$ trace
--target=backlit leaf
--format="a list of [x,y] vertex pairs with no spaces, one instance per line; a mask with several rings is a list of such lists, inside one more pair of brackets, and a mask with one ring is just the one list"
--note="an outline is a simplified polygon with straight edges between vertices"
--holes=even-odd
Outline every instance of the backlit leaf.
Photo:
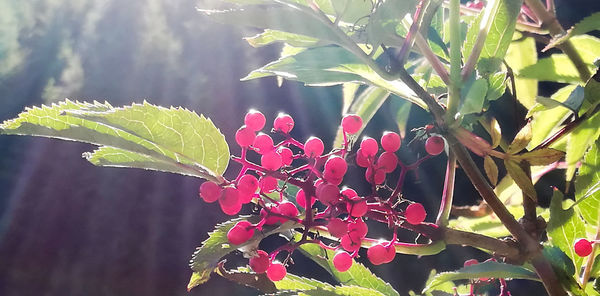
[[533,184],[530,175],[522,168],[518,162],[514,160],[509,158],[504,160],[504,162],[507,172],[523,192],[525,196],[534,200],[537,201],[537,195]]
[[575,240],[586,236],[584,223],[580,216],[571,208],[564,210],[563,207],[563,195],[557,190],[555,190],[550,205],[550,218],[547,229],[549,238],[552,245],[558,247],[573,260],[577,274],[584,261],[583,258],[575,254],[573,247]]
[[493,159],[488,155],[484,157],[484,168],[485,172],[489,179],[492,186],[496,185],[498,181],[498,168]]
[[540,149],[518,155],[519,158],[524,160],[530,163],[530,165],[548,165],[555,162],[559,160],[563,157],[565,153],[561,151],[550,148],[543,148],[545,149]]
[[575,195],[579,211],[584,219],[591,225],[598,225],[598,213],[600,206],[600,140],[597,140],[590,150],[587,153],[579,169],[578,174],[575,180]]
[[518,152],[524,149],[528,144],[531,140],[533,135],[532,132],[531,124],[529,121],[517,134],[510,145],[509,146],[507,150],[507,153],[509,153],[513,154]]
[[520,103],[528,109],[531,109],[535,103],[535,100],[538,93],[538,83],[536,79],[523,78],[519,77],[521,70],[526,67],[537,63],[537,52],[535,42],[532,37],[528,37],[521,40],[512,42],[509,47],[505,58],[507,63],[513,71],[515,76],[515,82],[517,98]]

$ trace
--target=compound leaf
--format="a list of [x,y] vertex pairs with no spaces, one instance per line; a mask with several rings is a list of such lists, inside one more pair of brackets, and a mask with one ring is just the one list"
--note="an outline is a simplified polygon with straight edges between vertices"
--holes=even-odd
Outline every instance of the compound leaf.
[[587,153],[579,169],[578,174],[575,180],[575,195],[579,211],[584,219],[591,225],[598,225],[598,213],[600,205],[600,140],[597,140],[594,145]]
[[572,207],[566,210],[563,209],[563,194],[559,191],[555,189],[550,206],[550,218],[547,229],[549,238],[552,245],[561,249],[574,262],[576,271],[579,271],[583,263],[583,258],[575,254],[573,247],[575,240],[579,238],[586,237],[584,222]]

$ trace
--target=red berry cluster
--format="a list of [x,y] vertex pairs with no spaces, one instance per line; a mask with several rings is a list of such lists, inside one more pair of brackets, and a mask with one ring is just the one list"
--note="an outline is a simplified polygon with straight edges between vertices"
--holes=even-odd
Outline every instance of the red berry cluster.
[[[302,239],[280,247],[269,254],[260,249],[248,264],[255,273],[265,273],[273,281],[281,280],[286,274],[286,265],[292,252],[299,246],[306,243],[315,243],[324,248],[337,251],[333,259],[333,265],[341,272],[348,270],[362,245],[370,245],[366,255],[372,263],[377,265],[391,262],[395,258],[397,241],[396,230],[400,227],[418,232],[418,226],[424,222],[427,213],[421,204],[408,201],[401,196],[404,178],[408,172],[417,168],[421,162],[434,155],[440,154],[444,149],[444,140],[434,135],[425,141],[425,150],[429,154],[410,165],[405,165],[396,154],[403,142],[398,133],[388,131],[383,133],[379,141],[369,137],[363,138],[357,151],[351,156],[350,144],[364,125],[360,116],[352,114],[344,116],[341,123],[345,142],[341,149],[334,149],[326,154],[324,142],[317,137],[311,137],[302,143],[290,135],[295,122],[289,114],[279,114],[274,121],[270,134],[261,132],[266,124],[266,117],[259,111],[251,110],[246,114],[243,125],[236,132],[235,139],[241,150],[241,156],[231,158],[242,166],[236,179],[219,184],[209,181],[200,185],[200,197],[209,203],[217,201],[224,213],[231,215],[237,214],[244,204],[253,203],[260,207],[260,222],[253,224],[247,221],[240,221],[231,228],[226,236],[232,245],[241,245],[247,242],[266,225],[275,225],[293,221],[295,227],[304,229]],[[373,186],[369,194],[359,194],[350,187],[340,187],[349,168],[355,168],[354,164],[365,169],[365,180]],[[368,228],[366,219],[387,224],[392,231],[392,240],[382,242],[367,238]],[[385,185],[387,175],[400,168],[400,176],[392,193]],[[298,187],[294,203],[286,191],[288,184]],[[251,162],[246,158],[249,152],[260,155],[260,164]],[[288,253],[283,263],[273,261],[282,250]],[[329,246],[316,233],[328,233]]]

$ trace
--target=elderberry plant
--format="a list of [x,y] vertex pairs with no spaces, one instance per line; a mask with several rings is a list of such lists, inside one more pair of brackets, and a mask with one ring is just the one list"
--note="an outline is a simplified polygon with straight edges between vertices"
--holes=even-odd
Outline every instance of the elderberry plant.
[[[236,215],[245,207],[254,213],[219,224],[192,256],[189,289],[207,282],[213,273],[272,295],[400,295],[396,290],[355,261],[365,247],[367,260],[374,265],[389,264],[398,253],[423,256],[441,253],[448,244],[478,248],[490,255],[488,261],[467,260],[459,270],[433,273],[421,292],[426,295],[476,295],[498,290],[499,295],[509,295],[508,280],[523,279],[541,282],[549,295],[598,295],[600,272],[596,258],[600,233],[600,151],[600,74],[596,60],[600,55],[600,39],[586,33],[600,29],[600,12],[595,12],[566,31],[556,18],[553,0],[493,0],[461,3],[457,0],[228,0],[229,9],[200,9],[200,13],[211,20],[263,29],[262,33],[246,39],[253,47],[282,42],[281,58],[251,72],[244,80],[273,76],[314,86],[342,85],[344,103],[338,134],[331,148],[318,138],[299,139],[291,136],[295,121],[289,114],[278,114],[269,130],[266,116],[257,110],[248,111],[234,137],[241,150],[239,157],[230,155],[228,142],[210,120],[187,109],[159,107],[146,102],[117,108],[107,103],[64,101],[55,105],[29,108],[14,119],[1,123],[1,134],[35,135],[92,143],[100,148],[83,156],[94,165],[141,168],[192,176],[207,180],[199,185],[199,196],[207,203],[217,203],[225,215]],[[437,215],[428,214],[423,205],[403,195],[404,178],[426,160],[439,155],[447,155],[446,173]],[[338,286],[286,272],[296,251],[303,254],[331,273]],[[395,112],[399,132],[385,131],[378,140],[361,133],[386,100]],[[464,173],[483,200],[478,204],[466,207],[453,206],[456,175]],[[499,98],[527,111],[515,136],[506,132],[508,125],[495,119],[494,108],[504,108]],[[552,170],[561,170],[564,179],[555,182],[549,208],[539,207],[536,182]],[[349,170],[359,170],[371,190],[360,195],[345,178]],[[412,108],[428,114],[428,125],[409,131],[404,130]],[[248,267],[230,269],[221,258],[239,250],[248,260]],[[272,235],[281,235],[288,240],[270,252],[259,249],[259,242]],[[548,98],[538,94],[538,81],[564,83]],[[400,149],[420,149],[424,156],[408,164],[396,155]],[[369,237],[369,227],[381,224],[389,234],[384,241]],[[241,166],[236,178],[229,180],[223,176],[231,159]],[[397,236],[399,228],[414,233],[416,240],[408,243]],[[552,55],[538,58],[537,44]],[[261,159],[257,164],[247,159],[250,152]]]

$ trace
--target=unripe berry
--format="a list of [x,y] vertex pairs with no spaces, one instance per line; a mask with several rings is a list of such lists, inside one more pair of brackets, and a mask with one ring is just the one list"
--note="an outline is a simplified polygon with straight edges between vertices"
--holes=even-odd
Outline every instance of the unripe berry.
[[325,183],[318,188],[317,193],[317,199],[322,203],[327,205],[331,204],[335,204],[339,199],[340,194],[339,189],[336,185]]
[[362,151],[362,149],[358,149],[356,155],[356,164],[361,167],[369,167],[370,163],[369,159],[367,157]]
[[259,185],[258,180],[255,176],[249,174],[245,174],[238,180],[237,187],[238,189],[241,193],[249,195],[250,194],[254,194],[258,188]]
[[361,141],[360,148],[362,150],[362,154],[367,157],[374,157],[378,150],[378,145],[376,140],[372,138],[368,137],[366,137]]
[[444,139],[438,136],[433,136],[429,138],[428,138],[425,143],[425,149],[427,153],[433,156],[440,154],[444,149],[445,144]]
[[396,168],[398,163],[398,157],[392,152],[388,152],[386,151],[380,155],[377,161],[377,168],[381,170],[385,173],[389,173],[393,172]]
[[228,240],[231,244],[238,245],[244,243],[250,239],[254,234],[254,226],[249,222],[244,220],[237,223],[228,231],[227,236]]
[[366,223],[361,219],[358,219],[348,225],[348,229],[350,234],[354,234],[362,239],[363,238],[365,238],[368,232],[368,227]]
[[274,143],[272,139],[269,135],[263,133],[259,133],[255,138],[252,145],[256,150],[256,152],[263,155],[274,150]]
[[352,265],[352,261],[353,263],[352,257],[346,252],[341,251],[336,254],[333,259],[333,263],[335,268],[340,272],[344,272],[348,270]]
[[293,128],[294,126],[294,122],[293,118],[289,115],[287,114],[281,113],[275,118],[273,126],[275,130],[275,131],[279,131],[284,133],[286,134],[290,132]]
[[322,154],[324,150],[324,145],[321,139],[315,136],[311,137],[305,142],[304,147],[304,151],[305,155],[311,158],[315,158],[322,155]]
[[250,266],[253,271],[259,274],[264,272],[269,268],[270,264],[270,260],[268,255],[265,251],[261,250],[257,250],[257,256],[250,258],[249,263]]
[[425,220],[426,216],[426,212],[422,204],[418,203],[412,203],[406,208],[405,213],[406,221],[409,223],[414,225],[422,223]]
[[348,223],[339,218],[333,218],[329,220],[327,227],[328,231],[331,235],[335,237],[340,238],[347,234],[348,234]]
[[246,126],[252,130],[254,131],[258,131],[262,129],[265,126],[266,120],[265,116],[259,111],[255,110],[250,110],[245,116],[244,121]]
[[[301,189],[297,192],[296,197],[296,201],[299,206],[306,209],[306,197],[304,191]],[[315,197],[311,197],[310,206],[311,207],[313,206],[316,200],[316,198]]]
[[343,117],[342,121],[342,125],[343,131],[349,134],[354,134],[358,132],[362,126],[363,122],[361,117],[355,114],[348,114]]
[[266,193],[270,193],[276,190],[278,186],[278,182],[276,178],[269,176],[265,175],[260,178],[259,182],[259,186],[262,192]]
[[349,252],[354,252],[360,248],[362,239],[361,237],[354,233],[350,233],[348,234],[343,236],[341,239],[340,243],[343,249]]
[[366,200],[360,197],[357,196],[353,198],[352,197],[351,201],[347,202],[346,205],[347,210],[349,214],[350,215],[354,217],[360,217],[364,216],[367,212],[368,208]]
[[379,265],[391,262],[394,258],[396,253],[394,246],[384,246],[384,244],[378,244],[370,247],[367,251],[367,256],[371,263],[375,265]]
[[336,178],[340,178],[344,176],[344,175],[347,171],[347,165],[346,161],[342,157],[336,156],[332,156],[330,157],[329,157],[324,166],[324,173],[330,175],[330,177]]
[[214,182],[210,181],[205,181],[207,182],[202,183],[199,190],[200,196],[204,201],[208,203],[212,203],[218,200],[221,195],[222,190],[220,186]]
[[577,255],[581,257],[585,257],[591,254],[593,250],[593,247],[591,242],[584,238],[579,238],[574,244],[574,250]]
[[385,131],[387,132],[384,132],[381,138],[381,145],[384,150],[388,152],[395,152],[400,148],[401,144],[401,139],[400,135],[394,132],[389,131]]
[[293,153],[290,148],[284,147],[282,146],[277,149],[277,151],[281,156],[282,159],[282,163],[284,166],[288,166],[292,164],[293,160]]
[[236,133],[235,138],[237,144],[242,147],[246,147],[251,146],[256,136],[254,131],[253,131],[249,128],[245,126],[243,126],[238,129]]
[[271,264],[267,270],[266,269],[267,277],[272,281],[279,281],[283,279],[286,276],[287,272],[286,267],[282,264],[278,262],[273,262],[275,263],[271,263]]
[[234,206],[239,203],[240,203],[239,198],[239,194],[238,189],[236,189],[232,187],[228,187],[224,189],[223,190],[221,195],[219,198],[219,203],[224,207],[229,208]]
[[278,207],[280,214],[286,216],[290,217],[294,217],[298,216],[298,212],[299,213],[297,208],[292,202],[286,201],[279,204]]
[[273,151],[268,152],[261,156],[261,165],[266,169],[272,171],[278,170],[282,165],[282,157],[276,151],[272,150]]

